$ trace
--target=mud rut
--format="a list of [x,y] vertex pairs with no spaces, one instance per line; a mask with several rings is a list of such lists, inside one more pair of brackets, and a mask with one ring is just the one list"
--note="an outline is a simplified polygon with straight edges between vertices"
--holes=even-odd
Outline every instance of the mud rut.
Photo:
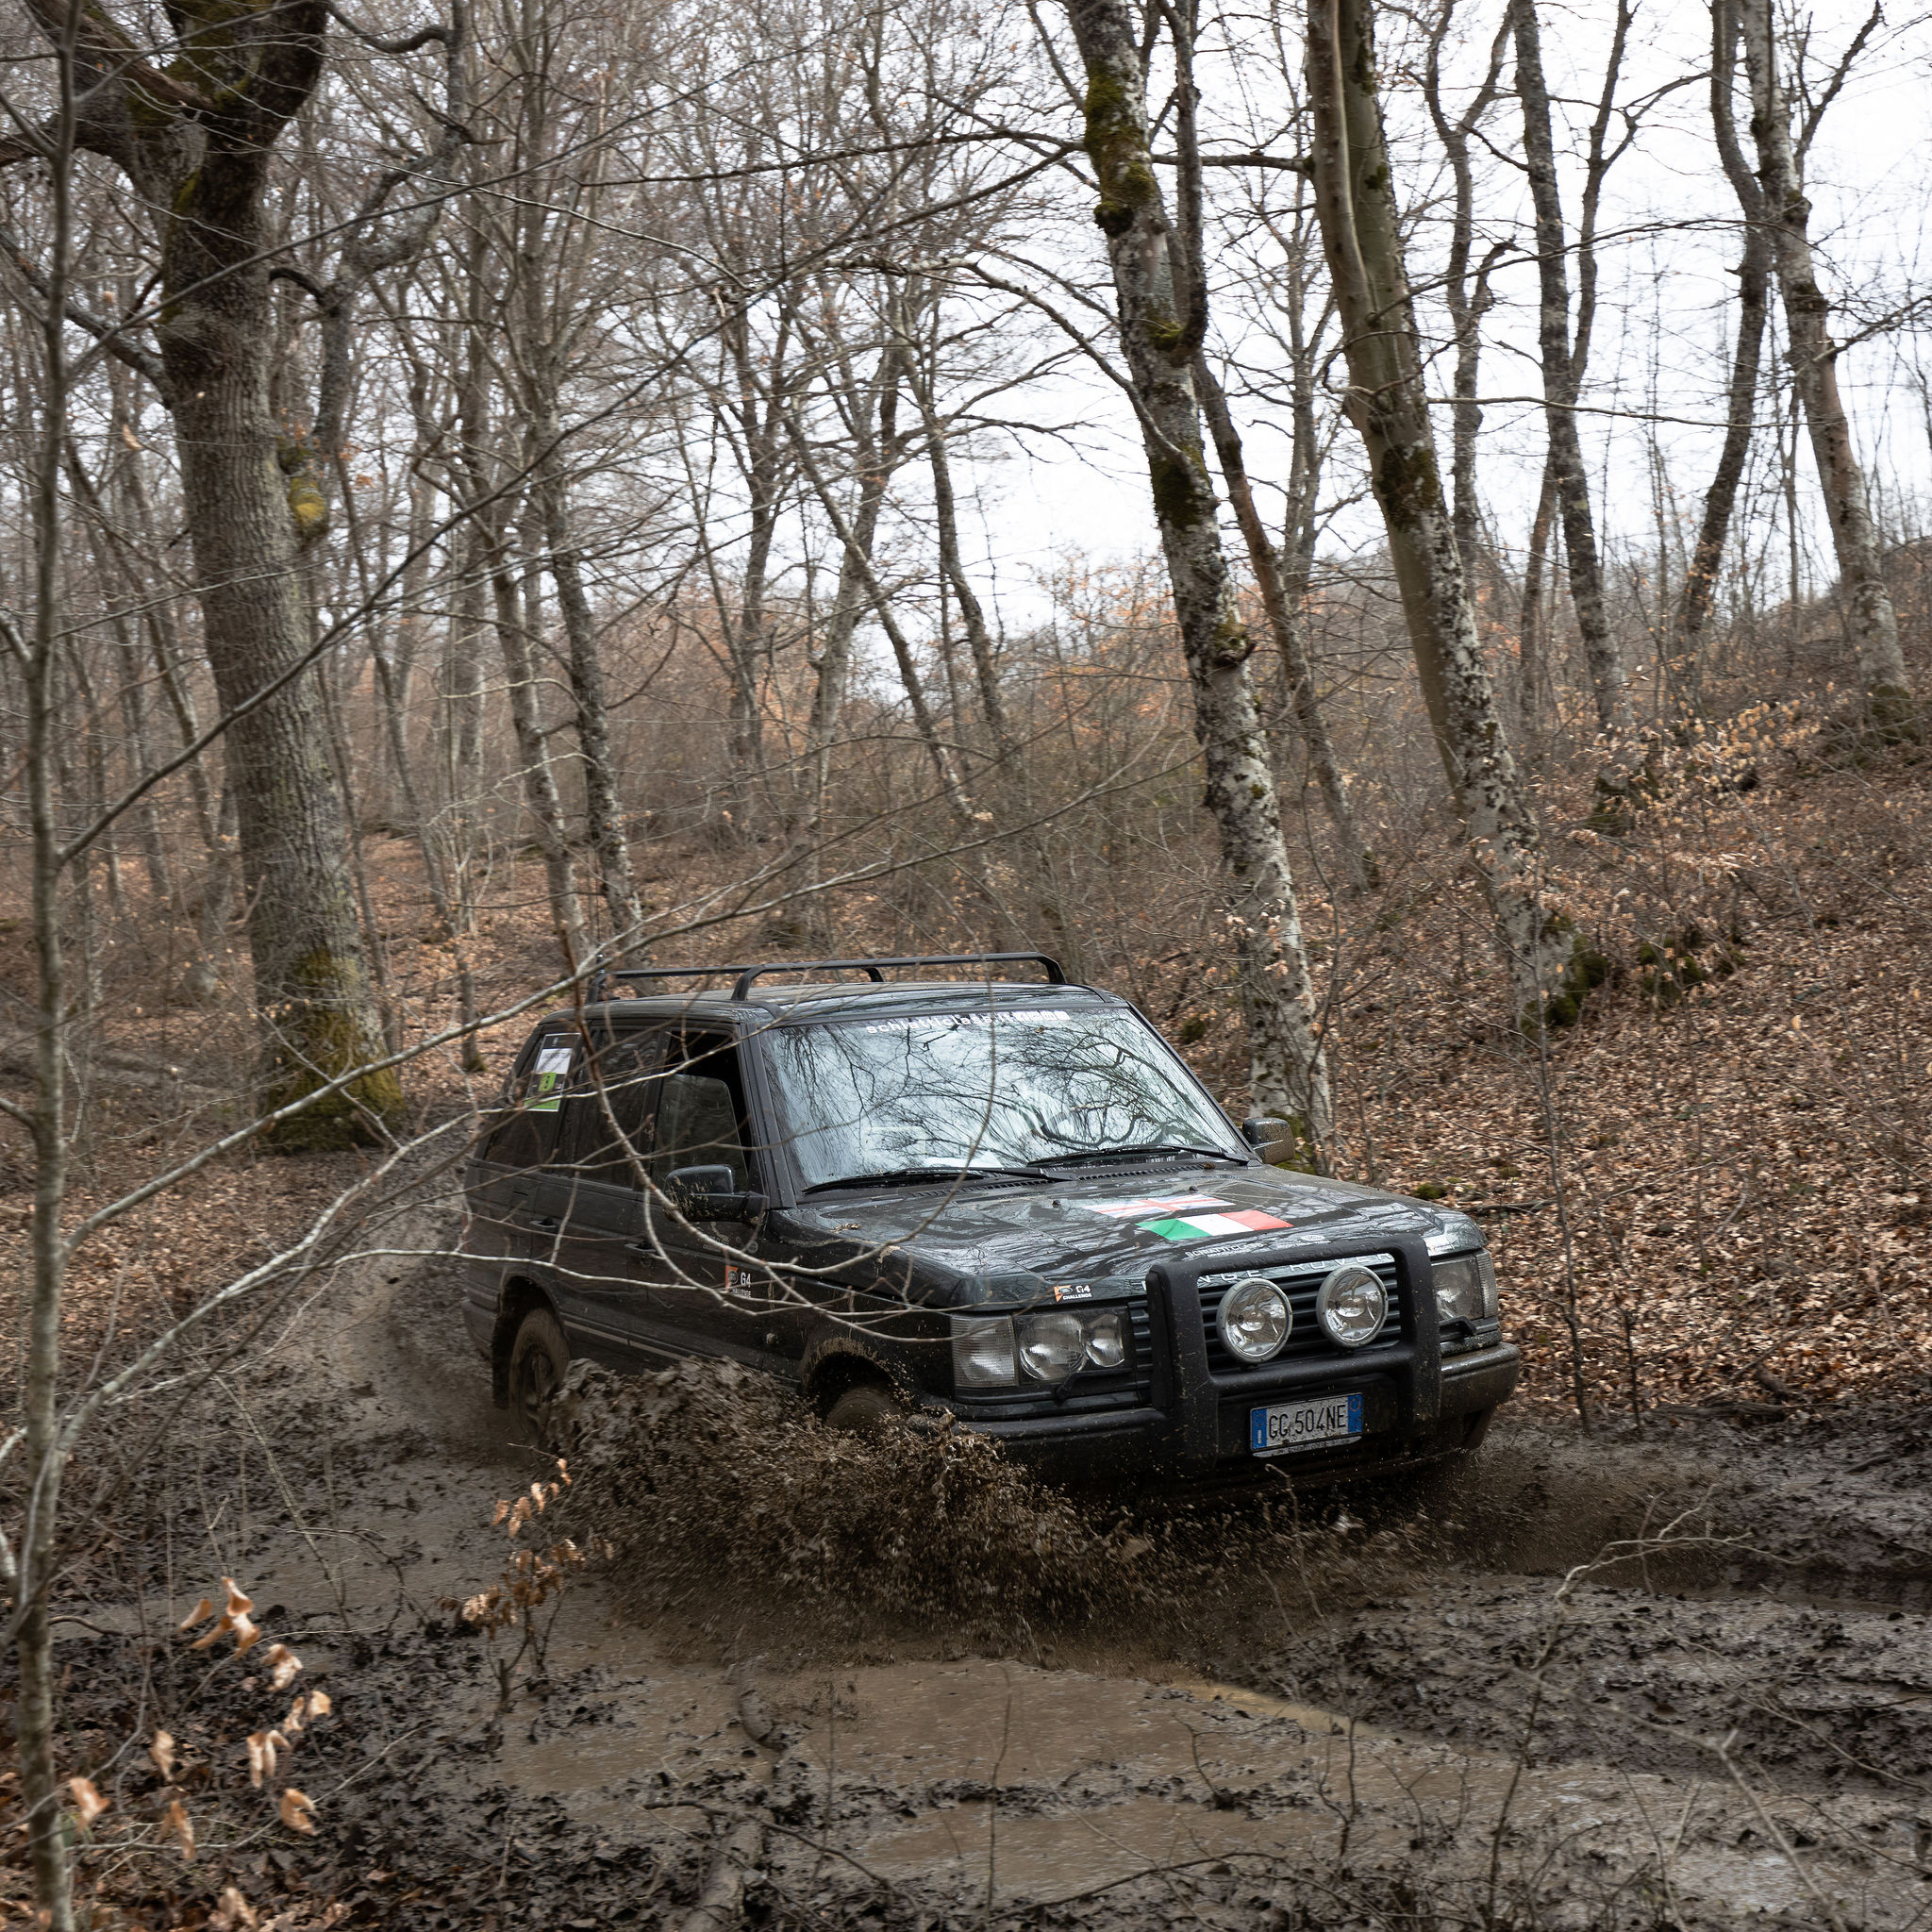
[[[656,1615],[594,1575],[563,1597],[541,1660],[525,1657],[506,1699],[495,1669],[515,1641],[485,1642],[444,1607],[500,1576],[507,1549],[490,1507],[545,1471],[490,1405],[487,1375],[458,1333],[444,1268],[371,1263],[281,1334],[237,1402],[255,1450],[169,1556],[178,1588],[142,1608],[150,1631],[227,1571],[252,1589],[265,1627],[296,1641],[338,1715],[302,1746],[302,1778],[325,1822],[315,1841],[212,1826],[192,1889],[229,1872],[264,1903],[342,1901],[350,1923],[463,1927],[887,1924],[891,1925],[1441,1924],[1907,1926],[1932,1918],[1932,1407],[1651,1421],[1643,1433],[1520,1424],[1496,1431],[1459,1494],[1399,1498],[1352,1491],[1311,1499],[1291,1561],[1229,1591],[1216,1584],[1212,1524],[1195,1530],[1201,1576],[1169,1620],[1097,1638],[1076,1624],[991,1639],[968,1618],[891,1627],[810,1617],[741,1580]],[[231,1718],[188,1739],[213,1761],[260,1717],[239,1692]],[[1645,1548],[1558,1592],[1564,1572],[1631,1538]],[[97,1613],[65,1636],[83,1670],[108,1641]]]

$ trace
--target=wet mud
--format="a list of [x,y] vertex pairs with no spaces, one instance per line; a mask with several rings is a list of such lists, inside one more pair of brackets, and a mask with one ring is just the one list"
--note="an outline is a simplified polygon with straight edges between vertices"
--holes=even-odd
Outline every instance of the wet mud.
[[[171,1551],[173,1591],[62,1627],[79,1673],[137,1653],[209,1770],[202,1857],[192,1873],[135,1846],[115,1866],[118,1897],[166,1896],[179,1924],[201,1924],[223,1874],[290,1923],[480,1928],[636,1925],[1320,1925],[1449,1920],[1527,1926],[1915,1925],[1932,1909],[1932,1407],[1915,1403],[1735,1421],[1690,1414],[1594,1430],[1506,1424],[1459,1478],[1404,1492],[1357,1488],[1146,1515],[1035,1487],[971,1439],[837,1440],[756,1378],[699,1371],[651,1383],[579,1377],[570,1422],[571,1496],[525,1526],[516,1547],[611,1547],[519,1626],[479,1633],[457,1607],[514,1563],[491,1506],[550,1474],[549,1461],[516,1441],[457,1329],[448,1273],[435,1264],[344,1280],[254,1367],[250,1503],[225,1489]],[[335,1698],[335,1715],[299,1748],[323,1824],[312,1842],[269,1840],[222,1768],[264,1708],[259,1689],[191,1686],[158,1631],[203,1588],[203,1573],[238,1574]],[[118,1797],[130,1835],[159,1796],[135,1748],[120,1748]],[[145,1721],[126,1699],[96,1713],[99,1750]]]

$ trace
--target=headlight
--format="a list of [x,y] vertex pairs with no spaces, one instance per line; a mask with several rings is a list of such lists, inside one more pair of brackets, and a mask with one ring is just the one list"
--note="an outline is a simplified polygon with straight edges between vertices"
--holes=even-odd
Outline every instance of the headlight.
[[1094,1368],[1102,1370],[1118,1370],[1125,1363],[1128,1353],[1128,1325],[1125,1309],[1110,1308],[1085,1318],[1086,1359]]
[[1129,1312],[1121,1307],[1076,1313],[1068,1311],[1008,1318],[952,1316],[951,1324],[954,1386],[958,1389],[1013,1388],[1024,1378],[1051,1383],[1059,1383],[1084,1367],[1108,1373],[1127,1366],[1132,1350]]
[[1496,1274],[1491,1256],[1486,1251],[1441,1259],[1433,1262],[1433,1282],[1441,1318],[1445,1321],[1461,1319],[1473,1322],[1496,1319],[1499,1304]]
[[1345,1348],[1358,1348],[1373,1341],[1382,1326],[1388,1308],[1387,1293],[1379,1278],[1368,1267],[1356,1263],[1344,1263],[1333,1270],[1323,1281],[1317,1294],[1317,1315],[1320,1324],[1332,1341]]
[[1087,1351],[1086,1336],[1079,1317],[1069,1312],[1021,1317],[1015,1324],[1020,1364],[1027,1375],[1043,1382],[1059,1382],[1082,1366]]
[[1217,1316],[1216,1328],[1224,1346],[1241,1362],[1257,1363],[1273,1357],[1287,1341],[1292,1324],[1292,1312],[1287,1298],[1275,1284],[1260,1276],[1250,1276],[1234,1284],[1223,1298]]
[[970,1388],[1010,1387],[1016,1380],[1013,1325],[1009,1318],[973,1318],[952,1317],[952,1356],[955,1386]]

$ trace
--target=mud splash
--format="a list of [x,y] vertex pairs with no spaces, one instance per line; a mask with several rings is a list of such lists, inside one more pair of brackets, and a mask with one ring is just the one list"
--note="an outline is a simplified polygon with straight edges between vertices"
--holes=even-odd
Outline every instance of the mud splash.
[[649,1378],[620,1378],[589,1365],[573,1366],[558,1409],[559,1431],[575,1480],[571,1514],[617,1547],[617,1592],[636,1616],[731,1605],[733,1618],[788,1622],[794,1637],[815,1619],[828,1634],[921,1635],[1034,1648],[1070,1634],[1116,1639],[1158,1626],[1171,1643],[1223,1634],[1252,1607],[1280,1616],[1280,1579],[1307,1565],[1310,1506],[1287,1490],[1155,1512],[1088,1501],[1029,1477],[987,1440],[949,1428],[871,1439],[829,1430],[782,1384],[728,1364],[689,1363]]

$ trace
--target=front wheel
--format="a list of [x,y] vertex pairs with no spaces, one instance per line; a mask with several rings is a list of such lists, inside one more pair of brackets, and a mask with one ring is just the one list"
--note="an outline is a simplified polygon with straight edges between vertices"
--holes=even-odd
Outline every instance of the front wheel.
[[880,1383],[865,1381],[844,1391],[830,1407],[824,1419],[827,1429],[870,1438],[879,1438],[905,1421],[907,1409],[891,1390]]
[[549,1446],[551,1430],[550,1406],[568,1367],[571,1356],[560,1325],[549,1308],[539,1307],[525,1315],[512,1346],[509,1374],[512,1408],[523,1439],[540,1448]]

